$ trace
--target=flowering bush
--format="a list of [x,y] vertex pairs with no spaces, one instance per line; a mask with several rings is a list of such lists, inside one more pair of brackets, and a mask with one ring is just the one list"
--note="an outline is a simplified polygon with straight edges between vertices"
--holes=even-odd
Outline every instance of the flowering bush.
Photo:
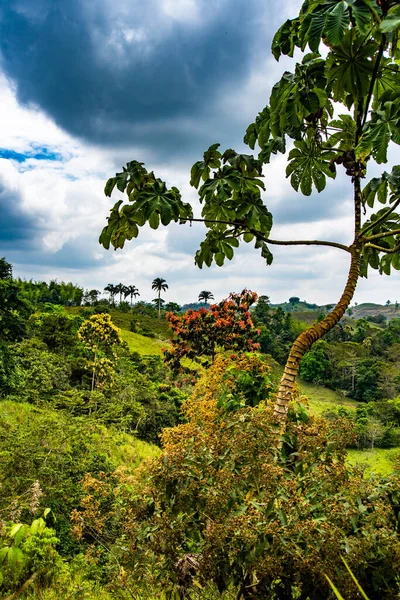
[[253,340],[259,335],[259,330],[255,329],[250,314],[249,308],[257,299],[257,294],[248,290],[244,290],[239,294],[230,294],[228,298],[217,304],[210,305],[210,310],[203,308],[196,311],[191,309],[182,315],[167,313],[166,317],[170,324],[174,337],[171,342],[171,347],[164,350],[165,361],[173,370],[178,371],[182,368],[181,363],[183,357],[202,363],[205,367],[214,362],[218,350],[253,351],[259,348],[259,344]]
[[[362,474],[346,466],[346,445],[354,434],[353,427],[346,419],[333,423],[308,415],[302,406],[294,404],[289,413],[286,433],[279,438],[271,407],[262,400],[255,406],[232,407],[221,401],[227,383],[232,395],[246,397],[241,375],[246,371],[256,381],[263,369],[258,357],[244,355],[237,358],[219,357],[197,384],[192,397],[183,404],[184,423],[163,431],[163,451],[160,457],[141,467],[132,475],[126,472],[115,473],[104,489],[106,516],[90,501],[93,485],[88,490],[88,505],[82,502],[79,523],[87,523],[89,531],[97,525],[110,524],[117,515],[123,531],[124,550],[119,557],[133,586],[141,581],[156,580],[164,592],[190,598],[194,589],[226,591],[241,599],[312,600],[332,597],[327,577],[346,590],[346,600],[358,599],[358,591],[340,560],[342,554],[371,600],[396,598],[400,553],[397,516],[400,493],[400,482],[397,476],[387,480],[364,480]],[[108,502],[110,489],[115,497],[114,505]],[[268,382],[268,372],[265,366],[264,381]]]
[[92,358],[87,364],[92,372],[92,379],[91,388],[92,392],[96,386],[101,387],[112,382],[114,371],[114,364],[116,357],[115,350],[115,346],[121,344],[121,340],[118,329],[112,322],[110,315],[106,313],[93,315],[83,323],[78,331],[78,338],[83,344],[86,350],[91,354]]

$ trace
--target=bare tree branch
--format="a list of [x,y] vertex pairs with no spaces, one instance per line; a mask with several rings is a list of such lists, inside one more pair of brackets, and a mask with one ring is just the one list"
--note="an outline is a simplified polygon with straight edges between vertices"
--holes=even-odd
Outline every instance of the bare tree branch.
[[312,245],[325,246],[337,248],[345,251],[351,253],[350,248],[347,246],[339,243],[327,241],[317,240],[292,240],[288,241],[284,240],[275,240],[268,238],[266,238],[261,234],[255,230],[249,230],[249,232],[254,234],[260,239],[265,242],[274,245],[283,245],[287,246],[292,245]]
[[188,221],[193,222],[213,223],[229,225],[235,227],[243,227],[245,230],[237,232],[235,236],[238,237],[246,233],[251,233],[259,239],[267,243],[274,245],[313,245],[333,247],[343,250],[350,253],[350,248],[347,246],[339,243],[327,241],[315,240],[275,240],[267,238],[260,232],[246,227],[245,221],[229,221],[213,220],[194,218],[183,218],[179,220],[182,224]]

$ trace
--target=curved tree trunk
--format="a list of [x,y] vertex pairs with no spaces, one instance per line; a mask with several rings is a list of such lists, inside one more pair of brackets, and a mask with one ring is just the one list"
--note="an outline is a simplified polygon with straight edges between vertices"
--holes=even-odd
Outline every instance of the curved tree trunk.
[[355,243],[350,248],[352,257],[347,282],[343,293],[339,301],[333,310],[321,321],[299,335],[293,344],[286,363],[280,385],[274,409],[274,416],[281,421],[285,420],[294,389],[295,381],[299,371],[300,361],[304,355],[316,341],[320,339],[338,323],[343,316],[351,301],[357,284],[360,272],[361,250],[361,246]]

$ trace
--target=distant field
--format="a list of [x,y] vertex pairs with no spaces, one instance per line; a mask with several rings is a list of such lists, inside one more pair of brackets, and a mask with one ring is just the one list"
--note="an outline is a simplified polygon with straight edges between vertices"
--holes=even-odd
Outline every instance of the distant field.
[[[348,449],[348,462],[352,465],[359,466],[365,470],[365,476],[368,477],[373,473],[380,475],[388,475],[393,472],[396,459],[400,459],[400,448],[393,448],[387,449],[376,448],[372,449]],[[315,415],[322,415],[325,411],[334,410],[341,406],[355,411],[358,402],[343,397],[337,392],[324,387],[308,383],[300,380],[298,383],[301,393],[308,397],[309,405],[309,411]]]
[[311,414],[320,415],[326,411],[336,409],[340,406],[349,409],[355,410],[357,405],[356,401],[344,397],[336,391],[320,386],[299,380],[298,383],[300,391],[303,394],[308,398]]
[[161,355],[161,348],[166,346],[165,340],[161,340],[156,338],[149,338],[140,334],[131,332],[124,329],[120,329],[121,336],[123,340],[127,343],[131,352],[137,352],[143,355]]
[[394,448],[386,449],[377,448],[373,449],[365,449],[361,450],[353,449],[348,450],[348,462],[355,466],[359,466],[365,469],[365,475],[369,476],[373,473],[380,475],[388,475],[393,472],[395,463],[400,457],[400,448]]

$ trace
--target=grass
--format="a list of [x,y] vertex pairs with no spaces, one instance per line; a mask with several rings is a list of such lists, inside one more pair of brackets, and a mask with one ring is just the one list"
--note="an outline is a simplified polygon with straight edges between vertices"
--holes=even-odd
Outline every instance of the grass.
[[352,449],[348,450],[348,461],[351,465],[358,466],[365,469],[365,474],[367,477],[374,473],[378,475],[388,475],[393,472],[396,459],[400,458],[400,448],[391,448],[389,449],[376,448],[372,449],[362,449],[364,450]]
[[156,338],[151,338],[144,336],[140,334],[131,332],[124,329],[120,329],[120,333],[122,338],[128,345],[130,352],[137,352],[142,355],[157,355],[161,356],[161,348],[166,346],[166,342]]
[[[157,457],[160,453],[160,449],[154,445],[137,439],[133,436],[111,427],[101,426],[96,432],[91,434],[91,441],[95,451],[109,456],[113,461],[115,465],[125,465],[134,470],[144,459]],[[40,416],[46,415],[50,424],[54,418],[61,424],[75,420],[81,427],[81,419],[47,407],[41,407],[23,402],[16,402],[9,400],[0,400],[0,425],[4,428],[15,427],[22,432],[29,428],[34,428]],[[58,441],[53,438],[51,426],[46,434],[48,436],[44,442],[51,448],[57,448]]]
[[[396,459],[400,458],[400,448],[393,448],[387,449],[376,448],[372,449],[348,449],[348,463],[352,465],[361,467],[364,471],[366,478],[373,474],[384,476],[391,474],[393,472]],[[344,397],[336,391],[300,380],[298,383],[301,393],[305,395],[308,399],[310,413],[317,416],[321,415],[325,412],[331,410],[336,410],[340,406],[355,411],[357,406],[357,402]]]
[[309,403],[310,411],[313,415],[322,415],[325,411],[334,410],[341,406],[350,410],[355,410],[357,406],[357,402],[348,398],[344,397],[338,392],[325,387],[299,380],[298,383],[301,394],[305,395],[308,399]]

